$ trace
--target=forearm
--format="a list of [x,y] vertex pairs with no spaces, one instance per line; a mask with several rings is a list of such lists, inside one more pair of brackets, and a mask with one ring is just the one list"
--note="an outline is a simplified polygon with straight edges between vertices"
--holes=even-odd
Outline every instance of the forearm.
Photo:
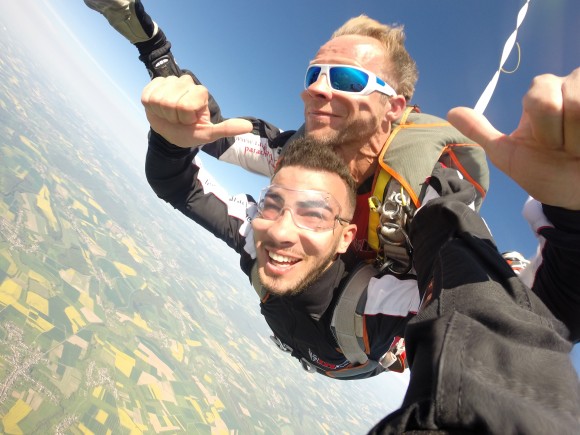
[[570,428],[578,428],[580,393],[577,376],[570,362],[569,353],[571,345],[566,339],[567,331],[534,294],[518,280],[497,250],[483,221],[466,204],[441,198],[431,202],[416,215],[410,236],[415,248],[417,272],[422,291],[431,296],[430,302],[424,301],[418,315],[408,324],[405,336],[412,377],[402,408],[383,421],[372,432],[401,433],[409,429],[425,430],[449,429],[493,433],[519,432],[540,434],[548,432],[571,433]]
[[197,179],[198,167],[193,165],[192,162],[198,151],[196,149],[180,148],[170,143],[151,129],[149,137],[149,145],[146,158],[145,167],[145,171],[148,182],[158,197],[178,208],[184,205],[188,194]]
[[[253,117],[243,117],[253,123],[253,131],[247,134],[222,138],[216,141],[203,145],[200,149],[205,153],[212,157],[231,164],[242,167],[250,172],[267,176],[271,176],[283,145],[293,132],[285,133],[274,125],[264,120]],[[202,83],[193,72],[186,69],[181,69],[175,62],[171,53],[171,45],[160,28],[158,33],[150,40],[136,44],[140,54],[140,58],[144,63],[152,78],[162,76],[180,76],[184,74],[191,76],[195,84],[201,85]],[[218,124],[226,119],[222,114],[220,106],[211,93],[208,94],[208,109],[210,113],[210,119],[213,124]]]
[[247,224],[251,219],[253,200],[245,195],[230,197],[226,191],[218,185],[208,173],[195,164],[194,158],[198,150],[179,148],[169,143],[156,133],[152,131],[150,135],[149,146],[146,161],[146,172],[147,180],[158,197],[169,203],[186,216],[225,242],[237,252],[242,253],[246,243],[245,235],[249,229]]
[[570,331],[570,339],[575,342],[580,341],[580,293],[578,285],[580,281],[580,212],[567,210],[556,207],[542,205],[532,200],[527,203],[524,213],[540,240],[540,249],[537,256],[523,273],[522,279],[530,285],[532,289],[548,307],[558,319],[564,322]]

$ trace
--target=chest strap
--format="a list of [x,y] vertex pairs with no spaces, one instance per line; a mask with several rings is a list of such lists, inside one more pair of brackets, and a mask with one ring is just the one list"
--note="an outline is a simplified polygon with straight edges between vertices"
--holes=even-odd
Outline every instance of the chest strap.
[[367,355],[362,349],[365,349],[363,325],[363,314],[366,301],[366,292],[370,278],[376,276],[378,272],[371,264],[364,263],[352,272],[345,283],[343,291],[334,309],[331,326],[338,344],[346,358],[354,365],[361,365],[366,364],[369,359]]

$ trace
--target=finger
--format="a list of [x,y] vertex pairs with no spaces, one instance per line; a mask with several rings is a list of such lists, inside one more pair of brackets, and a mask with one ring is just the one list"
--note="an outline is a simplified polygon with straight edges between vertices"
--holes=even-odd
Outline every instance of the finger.
[[564,111],[564,123],[563,127],[564,143],[564,149],[573,156],[580,157],[580,68],[578,68],[564,79],[562,88]]
[[463,134],[483,147],[487,155],[495,166],[506,174],[510,171],[510,160],[512,157],[513,147],[509,146],[511,141],[506,136],[493,127],[486,117],[470,108],[462,107],[451,109],[447,116],[449,122]]
[[184,148],[196,147],[202,145],[213,142],[224,137],[229,137],[250,132],[253,127],[251,122],[241,119],[230,119],[216,125],[209,123],[190,125],[173,124],[164,119],[151,114],[147,112],[147,117],[152,128],[169,142],[177,146]]
[[145,87],[143,91],[141,100],[143,104],[150,113],[155,113],[157,116],[162,117],[173,123],[178,123],[178,118],[176,108],[178,101],[187,91],[192,85],[192,79],[188,76],[180,77],[170,76],[168,77],[160,77],[156,78]]
[[210,114],[208,104],[208,92],[206,88],[200,85],[191,85],[178,100],[175,105],[175,114],[177,118],[177,122],[186,125],[196,124],[201,122],[210,123]]
[[163,85],[165,78],[163,77],[157,77],[149,82],[144,88],[141,95],[141,101],[143,105],[149,104],[151,100],[151,96],[159,87]]
[[502,133],[495,129],[491,123],[481,114],[470,108],[464,107],[458,107],[449,111],[447,118],[451,124],[463,134],[477,143],[485,147],[492,145],[494,141],[503,136]]
[[155,114],[160,117],[166,117],[170,120],[172,116],[168,108],[174,103],[171,101],[175,99],[175,93],[179,93],[178,96],[182,95],[184,91],[180,88],[176,77],[158,77],[149,83],[143,90],[141,99],[142,103],[149,112]]
[[192,138],[192,127],[172,123],[146,109],[146,115],[152,129],[170,143],[179,147],[186,148],[190,148],[198,145],[203,142],[195,142],[195,138]]
[[253,130],[253,125],[250,121],[243,119],[237,118],[233,118],[214,125],[208,130],[207,142],[212,142],[221,138],[234,136],[242,134],[249,133]]
[[152,96],[156,98],[157,105],[154,108],[158,114],[173,123],[177,124],[181,123],[180,118],[185,115],[180,112],[196,111],[190,105],[193,99],[187,96],[194,90],[196,86],[189,75],[185,75],[178,78],[176,77],[171,78],[167,77],[163,86]]
[[536,143],[544,149],[562,149],[564,144],[563,129],[563,104],[562,89],[563,79],[559,77],[549,74],[545,74],[534,78],[528,91],[522,101],[523,109],[523,113],[526,117]]

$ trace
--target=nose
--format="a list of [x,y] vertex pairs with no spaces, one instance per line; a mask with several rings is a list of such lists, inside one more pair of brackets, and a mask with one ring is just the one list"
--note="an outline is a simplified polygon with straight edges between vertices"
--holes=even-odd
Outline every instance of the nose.
[[309,85],[306,90],[311,97],[319,96],[328,99],[332,96],[332,90],[329,84],[329,80],[326,74],[319,74],[316,81]]

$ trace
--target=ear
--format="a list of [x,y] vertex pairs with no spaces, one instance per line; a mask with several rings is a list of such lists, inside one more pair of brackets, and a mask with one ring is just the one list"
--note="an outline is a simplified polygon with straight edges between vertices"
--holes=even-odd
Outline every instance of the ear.
[[391,107],[387,114],[387,118],[392,122],[398,120],[402,116],[404,111],[406,107],[406,101],[405,97],[401,95],[397,95],[389,98],[389,102]]
[[347,251],[348,247],[355,238],[357,231],[357,226],[354,224],[349,224],[349,225],[342,227],[342,231],[339,242],[337,248],[337,254],[341,254]]

